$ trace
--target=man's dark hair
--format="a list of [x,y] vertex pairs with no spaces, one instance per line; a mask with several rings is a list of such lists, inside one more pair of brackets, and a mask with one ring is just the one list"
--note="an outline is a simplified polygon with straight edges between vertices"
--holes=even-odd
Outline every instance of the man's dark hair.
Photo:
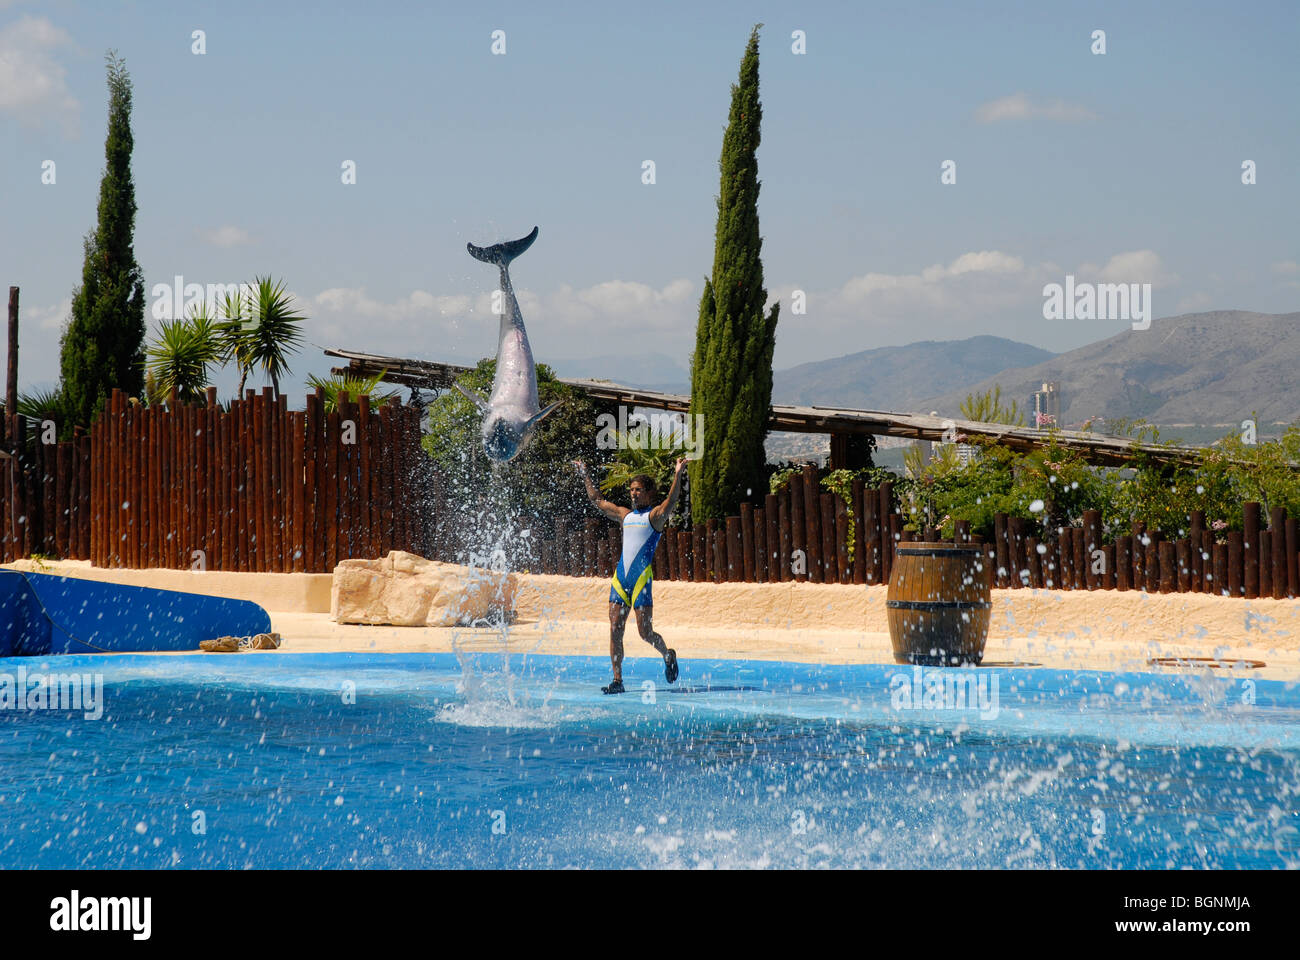
[[646,491],[651,500],[657,499],[657,487],[655,481],[649,476],[645,474],[640,474],[631,478],[629,482],[629,489],[632,483],[640,483]]

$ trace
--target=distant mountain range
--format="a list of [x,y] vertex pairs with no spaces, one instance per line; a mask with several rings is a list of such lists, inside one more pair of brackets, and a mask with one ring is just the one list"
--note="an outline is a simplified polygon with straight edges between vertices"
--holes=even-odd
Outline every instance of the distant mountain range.
[[1239,311],[1217,311],[1157,319],[1147,331],[1128,331],[1031,365],[1011,365],[971,385],[951,383],[919,404],[948,416],[956,415],[965,396],[1000,386],[1004,396],[1024,403],[1045,379],[1061,382],[1061,424],[1077,424],[1091,417],[1142,418],[1158,424],[1207,424],[1236,423],[1256,412],[1261,423],[1288,422],[1300,415],[1300,313],[1273,315]]
[[[1128,331],[1062,354],[996,336],[977,336],[961,340],[916,342],[905,346],[877,348],[774,372],[773,402],[781,403],[958,415],[965,397],[1000,386],[1005,401],[1015,400],[1024,408],[1044,380],[1061,382],[1062,425],[1078,424],[1089,418],[1145,418],[1157,424],[1205,425],[1238,423],[1255,412],[1261,423],[1288,422],[1300,416],[1300,312],[1276,315],[1240,311],[1219,311],[1156,319],[1146,331]],[[689,393],[689,359],[651,353],[610,355],[581,360],[546,360],[564,377],[600,377],[628,385],[674,393]]]
[[1010,367],[1027,367],[1052,359],[1056,354],[1033,346],[1000,337],[983,335],[955,341],[922,341],[899,347],[878,348],[774,372],[773,402],[781,403],[929,413],[928,399],[938,393],[975,384]]

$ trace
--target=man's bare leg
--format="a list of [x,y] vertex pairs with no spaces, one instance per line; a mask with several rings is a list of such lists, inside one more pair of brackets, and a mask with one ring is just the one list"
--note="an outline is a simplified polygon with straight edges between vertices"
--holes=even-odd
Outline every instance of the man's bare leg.
[[669,683],[675,682],[678,672],[675,651],[669,649],[661,635],[654,631],[652,625],[652,605],[648,604],[636,610],[638,629],[643,640],[651,644],[664,659],[665,665],[665,676]]
[[666,657],[668,648],[661,635],[653,631],[652,622],[652,604],[636,609],[637,625],[641,638],[652,645],[662,657]]
[[[610,602],[609,607],[610,635],[610,654],[614,680],[621,683],[621,666],[624,655],[623,639],[629,608],[624,604],[617,602]],[[640,619],[638,615],[638,624]]]

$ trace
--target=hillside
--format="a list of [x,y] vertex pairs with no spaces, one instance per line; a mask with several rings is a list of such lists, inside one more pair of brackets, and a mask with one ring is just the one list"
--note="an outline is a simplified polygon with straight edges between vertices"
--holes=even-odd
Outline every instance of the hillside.
[[914,409],[957,415],[961,401],[969,394],[1001,386],[1003,395],[1023,404],[1045,379],[1061,381],[1063,425],[1076,424],[1090,417],[1143,418],[1162,424],[1201,424],[1238,423],[1256,411],[1261,422],[1290,421],[1300,415],[1300,313],[1274,315],[1237,311],[1216,311],[1154,320],[1150,330],[1126,332],[1034,364],[1006,369],[970,386],[956,384],[913,405]]
[[921,341],[904,346],[878,348],[774,372],[773,403],[784,403],[904,411],[919,411],[930,396],[975,384],[1010,367],[1022,367],[1047,361],[1055,355],[1049,351],[1000,337],[983,335],[956,341]]

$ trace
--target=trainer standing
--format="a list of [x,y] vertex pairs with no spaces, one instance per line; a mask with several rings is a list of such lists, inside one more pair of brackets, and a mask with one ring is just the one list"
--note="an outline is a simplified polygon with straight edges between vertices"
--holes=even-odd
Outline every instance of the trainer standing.
[[656,506],[650,506],[658,494],[653,479],[645,475],[634,476],[629,485],[631,508],[621,506],[601,498],[582,461],[572,461],[585,484],[587,496],[597,509],[622,525],[622,551],[613,574],[609,603],[610,651],[613,673],[612,683],[602,688],[603,694],[625,693],[622,681],[623,637],[629,610],[635,611],[638,629],[643,640],[652,645],[664,659],[666,680],[671,684],[677,679],[678,670],[675,650],[667,648],[663,638],[652,628],[652,558],[661,534],[671,514],[680,491],[681,476],[687,462],[684,457],[676,461],[673,478],[667,497]]

